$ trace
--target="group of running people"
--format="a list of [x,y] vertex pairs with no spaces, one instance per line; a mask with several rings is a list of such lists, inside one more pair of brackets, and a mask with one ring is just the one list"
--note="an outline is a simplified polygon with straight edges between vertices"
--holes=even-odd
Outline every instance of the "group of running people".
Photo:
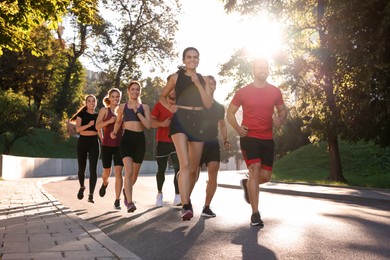
[[[190,220],[194,215],[191,200],[191,194],[198,179],[201,165],[206,164],[208,171],[208,179],[204,207],[201,215],[207,217],[216,217],[215,213],[209,208],[217,186],[217,177],[220,161],[220,148],[218,135],[222,138],[221,142],[226,150],[230,149],[225,121],[225,108],[212,98],[216,87],[216,80],[211,76],[203,76],[196,71],[199,63],[199,51],[193,47],[188,47],[183,52],[183,64],[176,73],[170,75],[152,112],[147,104],[142,104],[140,100],[141,83],[132,80],[127,89],[129,101],[120,105],[121,91],[115,88],[109,90],[104,100],[105,107],[95,114],[96,98],[92,95],[86,96],[85,105],[71,119],[76,122],[76,130],[80,136],[77,148],[79,169],[78,173],[80,186],[77,197],[83,200],[85,188],[84,183],[87,156],[89,157],[90,175],[88,201],[93,203],[93,195],[97,179],[96,167],[99,154],[99,137],[102,141],[103,184],[98,192],[101,197],[105,195],[111,170],[111,163],[114,162],[116,200],[114,204],[116,209],[120,209],[120,197],[123,185],[124,204],[130,213],[136,210],[132,194],[145,152],[145,142],[144,129],[157,128],[157,153],[156,157],[158,168],[156,175],[157,188],[156,207],[164,206],[162,190],[169,156],[175,172],[174,178],[175,194],[173,205],[182,207],[181,220]],[[246,200],[252,207],[251,225],[263,225],[258,209],[259,184],[268,181],[271,176],[273,160],[273,146],[272,131],[273,125],[278,126],[284,121],[287,115],[280,90],[266,82],[269,68],[266,60],[260,59],[253,62],[253,70],[254,82],[238,90],[228,108],[227,119],[240,137],[241,150],[249,170],[249,178],[241,181]],[[235,115],[241,105],[243,110],[243,121],[241,125],[237,122]],[[124,182],[122,178],[122,170],[123,166],[125,170]],[[278,114],[273,116],[275,106]]]

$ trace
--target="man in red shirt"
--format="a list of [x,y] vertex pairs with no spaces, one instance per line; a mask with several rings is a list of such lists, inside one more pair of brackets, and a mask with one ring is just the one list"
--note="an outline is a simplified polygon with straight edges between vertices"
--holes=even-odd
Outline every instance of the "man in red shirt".
[[[286,119],[287,113],[280,89],[268,83],[267,78],[269,74],[269,65],[267,60],[263,59],[255,59],[252,65],[253,82],[243,87],[236,92],[227,110],[227,120],[236,131],[240,137],[240,145],[244,159],[249,171],[249,178],[241,180],[241,185],[244,190],[246,201],[251,204],[252,212],[251,221],[251,225],[256,226],[264,226],[258,209],[259,199],[259,185],[267,182],[271,179],[274,151],[273,130],[273,126],[280,127],[281,123]],[[239,125],[235,116],[236,113],[241,106],[243,113],[243,119],[241,125]],[[277,115],[273,116],[275,107],[277,110]]]
[[[174,180],[175,192],[175,196],[173,204],[175,206],[180,206],[181,202],[178,185],[177,178],[177,173],[179,170],[179,163],[174,144],[172,140],[169,136],[169,132],[170,130],[169,126],[173,117],[173,113],[166,108],[159,102],[157,102],[151,113],[151,117],[152,127],[157,129],[156,139],[157,143],[157,152],[156,159],[158,166],[158,170],[156,174],[156,177],[158,192],[156,199],[156,207],[163,207],[163,197],[162,188],[165,181],[165,173],[169,157],[170,157],[172,162],[175,173]],[[174,89],[172,90],[167,98],[168,103],[174,106],[176,98]]]

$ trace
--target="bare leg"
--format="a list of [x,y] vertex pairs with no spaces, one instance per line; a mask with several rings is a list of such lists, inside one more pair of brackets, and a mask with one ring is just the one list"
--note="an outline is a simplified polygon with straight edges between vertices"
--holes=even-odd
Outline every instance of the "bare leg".
[[220,164],[220,163],[216,161],[212,161],[207,164],[208,172],[208,180],[206,188],[205,206],[210,206],[212,199],[216,191],[217,187],[217,177]]
[[102,179],[104,186],[107,186],[108,184],[108,179],[111,173],[111,167],[109,168],[104,168],[103,171],[102,175]]
[[271,172],[266,170],[262,169],[260,163],[256,163],[254,164],[253,164],[248,167],[249,171],[249,178],[247,184],[249,198],[252,209],[252,212],[255,213],[259,211],[258,209],[259,199],[259,185],[265,183],[269,181],[271,177]]
[[123,182],[122,171],[123,167],[121,166],[114,166],[115,180],[115,189],[116,199],[118,199],[120,198],[121,190],[122,192]]
[[130,157],[124,157],[123,160],[125,170],[124,183],[124,188],[127,200],[130,204],[132,201],[132,190],[133,186],[132,184],[133,166],[133,159]]
[[181,200],[183,205],[189,203],[189,198],[191,186],[190,178],[189,159],[188,144],[187,139],[188,141],[186,134],[178,133],[171,136],[174,143],[179,161],[179,174],[178,183],[180,192]]

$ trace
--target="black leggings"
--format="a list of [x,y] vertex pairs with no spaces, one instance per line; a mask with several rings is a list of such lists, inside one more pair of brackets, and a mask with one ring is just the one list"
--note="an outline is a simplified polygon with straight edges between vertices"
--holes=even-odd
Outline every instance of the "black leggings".
[[[157,157],[156,159],[158,167],[158,170],[156,175],[157,185],[158,191],[162,191],[162,188],[165,181],[165,173],[167,166],[168,159],[169,157],[167,156],[165,157]],[[175,173],[173,180],[174,180],[175,194],[179,194],[178,182],[177,181],[177,173],[179,170],[179,165],[178,158],[176,153],[171,153],[170,155],[173,165]]]
[[89,186],[89,194],[93,194],[94,192],[97,180],[97,165],[99,157],[99,145],[98,136],[80,136],[77,145],[78,172],[79,184],[80,182],[80,187],[84,187],[85,175],[87,160],[89,158],[89,171],[90,175]]

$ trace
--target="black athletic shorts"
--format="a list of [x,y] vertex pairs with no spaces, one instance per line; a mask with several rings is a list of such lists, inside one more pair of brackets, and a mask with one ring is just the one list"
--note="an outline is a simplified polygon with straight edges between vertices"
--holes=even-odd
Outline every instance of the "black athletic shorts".
[[173,117],[170,126],[170,136],[171,136],[177,133],[184,133],[188,137],[188,141],[204,142],[205,138],[204,127],[203,128],[204,118],[204,110],[188,110],[179,108]]
[[113,160],[114,162],[114,166],[123,166],[123,162],[121,156],[119,147],[103,146],[101,148],[101,156],[103,167],[104,168],[111,168],[112,162]]
[[128,130],[125,130],[121,141],[120,148],[122,159],[126,157],[131,157],[133,160],[133,162],[141,164],[143,161],[146,149],[145,137],[144,132],[136,132]]
[[206,165],[210,162],[214,161],[219,162],[221,161],[220,156],[220,150],[219,141],[217,140],[214,141],[206,142],[205,141],[202,154],[200,162],[200,166],[202,166],[204,162]]
[[274,139],[261,139],[249,137],[241,137],[240,140],[240,145],[243,156],[247,166],[248,166],[254,163],[261,163],[261,168],[266,169],[264,170],[272,171],[274,154]]

